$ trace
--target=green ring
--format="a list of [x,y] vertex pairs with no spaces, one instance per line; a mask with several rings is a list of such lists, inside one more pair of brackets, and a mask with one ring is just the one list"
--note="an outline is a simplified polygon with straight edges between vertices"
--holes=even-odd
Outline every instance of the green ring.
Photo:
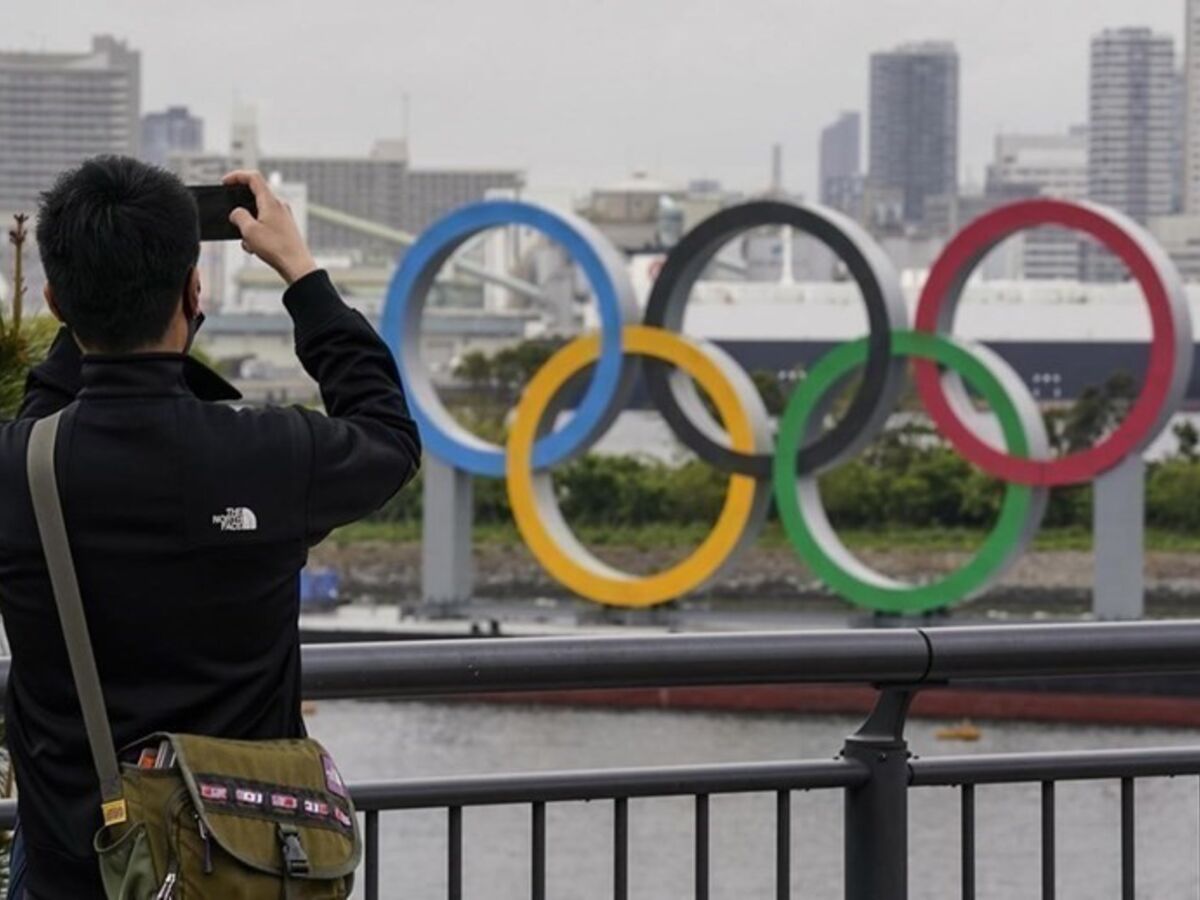
[[[880,575],[875,585],[848,571],[835,560],[814,528],[798,490],[811,487],[811,495],[820,503],[815,474],[796,477],[794,461],[815,409],[830,389],[866,360],[867,342],[863,339],[838,346],[821,359],[792,393],[780,422],[777,448],[773,463],[774,493],[786,534],[798,554],[819,578],[844,597],[861,606],[892,613],[921,612],[962,601],[988,585],[990,578],[999,573],[1032,531],[1024,526],[1035,504],[1033,488],[1008,482],[997,523],[970,562],[936,581],[920,585],[906,585]],[[1030,444],[1017,409],[999,380],[964,347],[942,336],[922,332],[898,331],[892,334],[892,355],[932,360],[956,372],[981,394],[999,420],[1008,453],[1028,457]],[[849,556],[820,510],[818,527],[825,533],[824,540],[835,542],[837,550]]]

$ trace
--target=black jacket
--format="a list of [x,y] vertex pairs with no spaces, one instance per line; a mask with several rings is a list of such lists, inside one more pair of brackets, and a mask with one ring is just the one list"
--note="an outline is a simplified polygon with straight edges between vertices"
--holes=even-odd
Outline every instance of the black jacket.
[[300,408],[241,410],[201,399],[222,394],[223,381],[176,354],[80,357],[69,335],[60,335],[46,361],[31,372],[21,416],[0,428],[0,604],[13,655],[6,702],[7,738],[16,768],[20,816],[29,854],[29,890],[40,900],[103,897],[90,841],[100,823],[98,789],[26,485],[25,453],[32,420],[71,404],[60,429],[56,460],[65,516],[114,737],[119,747],[157,729],[255,740],[300,736],[299,575],[310,547],[330,531],[378,508],[415,474],[421,447],[390,352],[364,318],[341,302],[324,271],[292,284],[283,300],[295,323],[296,351],[306,370],[319,384],[327,415]]

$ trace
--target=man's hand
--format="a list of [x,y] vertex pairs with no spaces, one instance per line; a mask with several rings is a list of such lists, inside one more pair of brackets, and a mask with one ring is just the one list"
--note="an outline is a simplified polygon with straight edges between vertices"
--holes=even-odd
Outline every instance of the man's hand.
[[239,170],[230,173],[222,179],[224,184],[243,184],[248,186],[254,194],[257,207],[257,219],[248,210],[239,207],[230,214],[230,221],[241,231],[243,248],[266,262],[290,285],[318,268],[296,224],[289,205],[274,194],[262,174],[256,171]]

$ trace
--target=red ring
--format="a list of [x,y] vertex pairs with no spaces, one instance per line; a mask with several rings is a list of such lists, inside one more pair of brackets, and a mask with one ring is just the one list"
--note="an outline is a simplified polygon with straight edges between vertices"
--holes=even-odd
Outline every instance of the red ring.
[[1137,239],[1102,208],[1060,200],[1034,199],[1003,206],[981,216],[955,235],[934,264],[920,296],[915,319],[915,330],[938,334],[938,320],[947,301],[956,302],[968,275],[992,246],[1019,230],[1044,225],[1057,225],[1085,232],[1101,242],[1124,262],[1140,286],[1148,306],[1152,324],[1149,365],[1141,392],[1124,420],[1111,435],[1090,448],[1051,461],[1015,458],[986,444],[965,425],[947,401],[936,364],[922,360],[915,362],[915,381],[924,406],[938,428],[962,456],[997,478],[1025,485],[1052,486],[1087,482],[1121,462],[1153,428],[1168,398],[1176,361],[1176,324],[1163,275]]

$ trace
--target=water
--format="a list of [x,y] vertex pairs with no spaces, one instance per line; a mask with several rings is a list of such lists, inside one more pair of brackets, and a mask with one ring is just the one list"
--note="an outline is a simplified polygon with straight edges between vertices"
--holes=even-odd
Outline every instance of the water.
[[[859,720],[853,718],[438,703],[324,702],[309,719],[310,730],[335,753],[348,780],[528,770],[832,757]],[[1200,792],[1195,778],[1140,780],[1137,784],[1137,872],[1139,900],[1195,898],[1200,880]],[[983,786],[976,790],[978,898],[1006,900],[1040,896],[1040,793],[1037,785]],[[1057,792],[1058,897],[1090,900],[1119,896],[1119,783],[1060,783]],[[765,794],[711,799],[712,897],[739,900],[774,897],[774,798]],[[612,803],[552,804],[548,809],[547,897],[557,900],[596,900],[612,896]],[[692,802],[689,797],[630,802],[630,898],[665,900],[692,897]],[[464,814],[464,896],[470,900],[515,900],[529,897],[529,807],[467,809]],[[1196,732],[988,723],[978,744],[948,744],[934,739],[935,723],[916,721],[907,730],[913,751],[922,755],[1180,745],[1200,742]],[[443,898],[446,890],[446,813],[438,810],[382,814],[382,897],[408,900]],[[946,788],[922,788],[910,793],[910,897],[914,900],[958,900],[959,792]],[[837,790],[793,795],[793,898],[841,898],[842,806]]]

